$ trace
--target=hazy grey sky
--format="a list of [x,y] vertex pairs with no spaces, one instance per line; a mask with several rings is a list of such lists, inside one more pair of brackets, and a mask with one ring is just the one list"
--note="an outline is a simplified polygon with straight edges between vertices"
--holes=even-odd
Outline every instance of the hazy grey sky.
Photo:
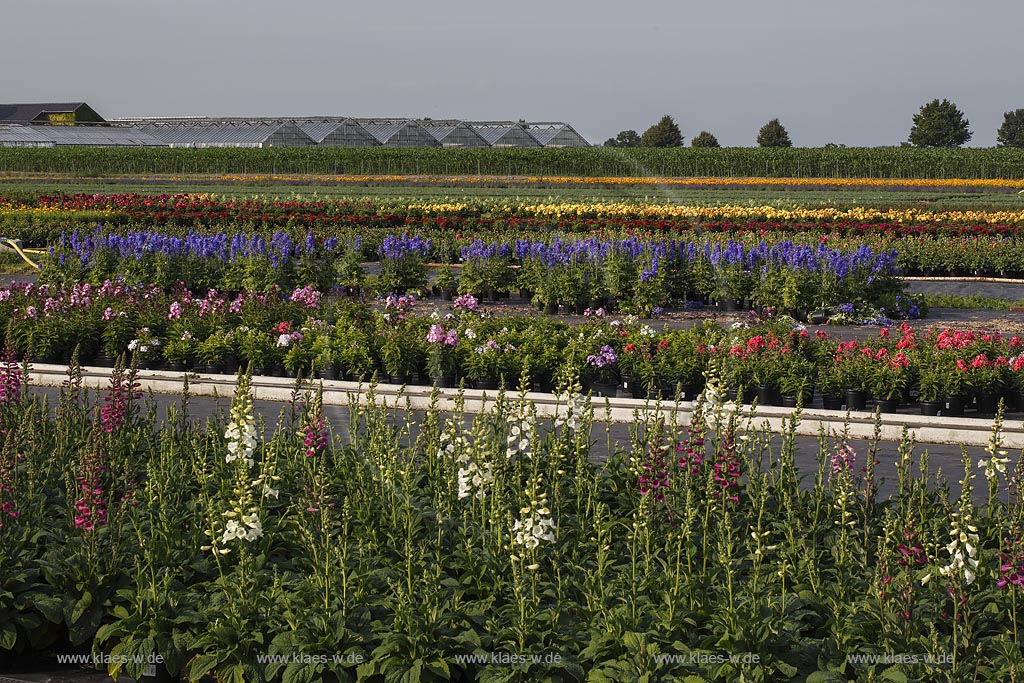
[[796,146],[820,146],[830,141],[855,146],[895,145],[907,139],[913,114],[933,97],[953,100],[970,120],[973,146],[992,146],[1004,112],[1024,107],[1024,3],[1019,0],[782,0],[583,2],[520,0],[513,2],[387,0],[382,2],[233,0],[7,0],[0,15],[0,102],[87,101],[104,116],[159,115],[334,115],[493,119],[566,120],[594,144],[630,127],[640,132],[667,112],[675,118],[688,142],[700,130],[710,130],[726,146],[754,146],[758,128],[770,118],[780,118]]

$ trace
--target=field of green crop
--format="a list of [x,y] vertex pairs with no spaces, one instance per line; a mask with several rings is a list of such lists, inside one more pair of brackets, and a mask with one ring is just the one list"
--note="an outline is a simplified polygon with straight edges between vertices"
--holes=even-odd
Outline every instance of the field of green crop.
[[60,149],[7,148],[0,151],[0,172],[66,173],[82,176],[130,173],[342,174],[407,175],[473,175],[651,177],[721,176],[726,177],[915,178],[1024,179],[1024,151],[1017,149],[827,148],[720,148],[625,149],[596,147],[584,149],[324,149],[320,148],[228,149],[116,149],[112,148]]

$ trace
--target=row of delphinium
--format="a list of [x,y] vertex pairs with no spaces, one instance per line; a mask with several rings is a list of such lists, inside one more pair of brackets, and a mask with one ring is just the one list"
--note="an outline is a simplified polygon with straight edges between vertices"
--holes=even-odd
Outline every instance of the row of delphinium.
[[585,322],[575,327],[548,317],[487,314],[472,295],[461,295],[441,310],[436,302],[425,305],[410,296],[390,296],[373,306],[310,287],[230,294],[129,286],[109,281],[100,286],[81,284],[69,289],[23,284],[0,289],[0,323],[4,344],[19,356],[46,362],[65,362],[76,348],[82,360],[109,365],[120,355],[133,355],[144,368],[198,369],[219,372],[248,367],[260,374],[319,374],[328,379],[380,376],[392,382],[455,383],[461,381],[515,387],[525,371],[546,391],[559,376],[572,371],[598,393],[614,395],[621,386],[638,397],[674,391],[683,384],[686,399],[699,392],[709,372],[737,391],[762,391],[759,402],[810,401],[816,391],[835,408],[873,397],[891,409],[917,398],[924,410],[956,410],[956,402],[975,396],[990,413],[1001,397],[1015,404],[1024,384],[1024,346],[1019,338],[992,333],[937,330],[922,337],[905,324],[897,329],[883,328],[878,338],[867,341],[843,340],[821,333],[814,336],[785,316],[727,329],[710,322],[685,330],[657,330],[633,317],[614,319],[601,309],[586,312]]
[[[443,285],[477,295],[520,288],[541,308],[563,304],[579,309],[602,306],[646,315],[668,306],[716,301],[730,305],[767,307],[804,311],[852,302],[862,306],[883,306],[901,292],[894,250],[876,251],[864,245],[844,251],[817,240],[812,243],[741,241],[576,238],[469,241],[461,249],[462,266],[456,279],[450,268],[437,275]],[[361,240],[318,239],[311,231],[298,241],[286,232],[276,232],[267,239],[259,235],[191,232],[181,238],[150,231],[121,235],[98,230],[91,234],[63,234],[42,264],[41,281],[52,283],[101,282],[116,276],[131,284],[183,285],[194,289],[257,290],[273,284],[285,289],[308,284],[324,289],[336,284],[354,289],[365,282],[359,259]],[[432,241],[417,235],[387,235],[378,246],[379,273],[372,282],[379,293],[401,294],[427,286]]]
[[[95,398],[82,386],[75,366],[54,407],[27,392],[17,364],[0,368],[0,576],[0,660],[72,650],[106,656],[109,672],[139,676],[151,660],[193,682],[212,672],[220,681],[340,680],[767,680],[1011,680],[1021,666],[1018,595],[1024,585],[1024,509],[1017,484],[1021,475],[1002,449],[998,417],[986,455],[977,463],[965,456],[957,494],[909,441],[857,450],[843,434],[821,435],[816,472],[797,472],[792,421],[778,440],[749,419],[698,401],[684,430],[654,413],[639,413],[628,443],[610,443],[610,456],[600,465],[591,455],[602,412],[567,382],[554,419],[540,419],[525,393],[503,393],[477,416],[429,410],[420,418],[374,404],[351,408],[347,428],[335,430],[316,391],[299,390],[276,426],[265,431],[243,375],[230,410],[201,423],[190,418],[188,396],[164,417],[140,399],[132,370],[114,369],[108,388]],[[878,497],[873,465],[887,456],[896,458],[897,487],[887,499]]]
[[287,232],[277,231],[269,235],[219,232],[207,233],[189,232],[181,237],[155,231],[114,233],[98,228],[90,233],[62,233],[40,264],[40,281],[53,284],[96,283],[116,277],[131,285],[152,284],[166,287],[181,283],[190,287],[205,289],[214,288],[237,291],[242,289],[259,290],[275,285],[287,289],[303,283],[326,289],[337,284],[339,269],[350,270],[352,260],[358,266],[359,239],[347,245],[334,238],[318,239],[309,231],[299,239]]

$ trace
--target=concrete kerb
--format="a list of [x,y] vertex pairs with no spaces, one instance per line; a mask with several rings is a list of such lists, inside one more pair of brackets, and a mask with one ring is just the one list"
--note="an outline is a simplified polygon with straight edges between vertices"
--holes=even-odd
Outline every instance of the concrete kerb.
[[[899,441],[905,428],[919,443],[987,446],[992,434],[992,419],[938,417],[898,414],[880,414],[880,433],[883,440]],[[427,410],[434,400],[432,387],[379,384],[372,388],[364,383],[327,380],[313,380],[303,385],[311,391],[322,384],[324,405],[346,406],[355,403],[366,405],[371,395],[377,404],[401,410]],[[189,390],[192,395],[228,397],[234,394],[236,378],[228,375],[138,370],[137,379],[141,391],[165,394],[180,394],[186,373],[189,379]],[[686,401],[657,403],[639,399],[593,397],[592,402],[596,419],[620,423],[633,423],[645,411],[660,410],[666,421],[688,425],[694,403]],[[875,413],[867,411],[846,412],[804,409],[795,430],[797,435],[816,436],[821,429],[827,434],[839,433],[848,428],[850,437],[856,439],[870,439],[875,431]],[[739,410],[741,423],[756,429],[766,427],[775,432],[782,432],[795,410],[790,408],[737,406],[726,403],[720,414],[723,420],[731,411]],[[252,389],[255,399],[286,402],[291,399],[295,385],[295,379],[257,376],[252,378]],[[30,383],[55,388],[67,380],[67,365],[33,364],[30,368]],[[498,392],[464,389],[462,397],[465,413],[479,413],[493,405]],[[530,392],[525,397],[536,406],[538,416],[549,417],[565,410],[564,401],[551,394]],[[1004,448],[1024,448],[1024,422],[1018,419],[1003,421],[1003,444]],[[110,368],[82,367],[83,386],[95,389],[106,388],[111,372]],[[459,389],[437,389],[437,408],[451,411],[457,404]],[[708,410],[709,418],[714,425],[717,411]]]

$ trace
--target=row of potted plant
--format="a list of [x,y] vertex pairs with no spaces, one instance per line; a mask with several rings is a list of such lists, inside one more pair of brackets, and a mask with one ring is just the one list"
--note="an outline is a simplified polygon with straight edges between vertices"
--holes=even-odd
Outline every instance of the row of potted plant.
[[[450,268],[439,272],[440,288],[477,294],[518,289],[528,291],[538,307],[556,309],[559,303],[584,308],[592,304],[650,316],[654,309],[696,300],[717,300],[733,308],[746,304],[804,311],[858,300],[876,306],[902,292],[893,251],[877,252],[863,245],[846,252],[824,244],[803,245],[787,242],[696,241],[638,239],[566,239],[558,237],[486,242],[474,239],[461,249],[461,275],[455,283]],[[298,243],[286,232],[275,232],[268,241],[259,235],[189,232],[183,239],[155,232],[114,234],[97,229],[96,233],[62,235],[42,266],[41,281],[69,285],[83,280],[98,283],[117,275],[130,284],[184,285],[192,289],[261,290],[273,283],[285,290],[308,283],[324,290],[337,284],[354,289],[364,282],[359,240],[318,239],[310,232]],[[373,286],[382,294],[404,293],[426,287],[431,240],[415,235],[388,235],[378,247],[379,271]]]
[[475,296],[463,294],[441,308],[427,306],[410,296],[390,296],[371,306],[307,286],[286,293],[276,289],[226,296],[212,290],[201,296],[184,289],[168,293],[157,287],[141,288],[108,282],[98,288],[84,283],[67,290],[27,284],[0,289],[0,318],[5,344],[17,353],[43,361],[66,360],[76,347],[82,360],[110,364],[122,353],[134,354],[144,367],[199,368],[215,372],[247,366],[260,373],[369,379],[375,373],[394,382],[420,381],[453,384],[461,378],[487,386],[516,386],[524,371],[542,387],[549,387],[558,374],[573,371],[599,392],[614,395],[622,384],[643,396],[686,385],[688,399],[711,374],[731,388],[764,389],[762,402],[807,396],[815,389],[829,405],[840,399],[857,408],[857,396],[870,396],[887,403],[915,395],[924,405],[954,400],[969,391],[986,399],[1024,390],[1021,339],[980,332],[934,331],[921,339],[907,323],[868,342],[835,339],[820,332],[812,336],[787,317],[726,329],[710,321],[687,330],[656,330],[633,317],[613,319],[600,308],[576,327],[543,317],[482,314]]

